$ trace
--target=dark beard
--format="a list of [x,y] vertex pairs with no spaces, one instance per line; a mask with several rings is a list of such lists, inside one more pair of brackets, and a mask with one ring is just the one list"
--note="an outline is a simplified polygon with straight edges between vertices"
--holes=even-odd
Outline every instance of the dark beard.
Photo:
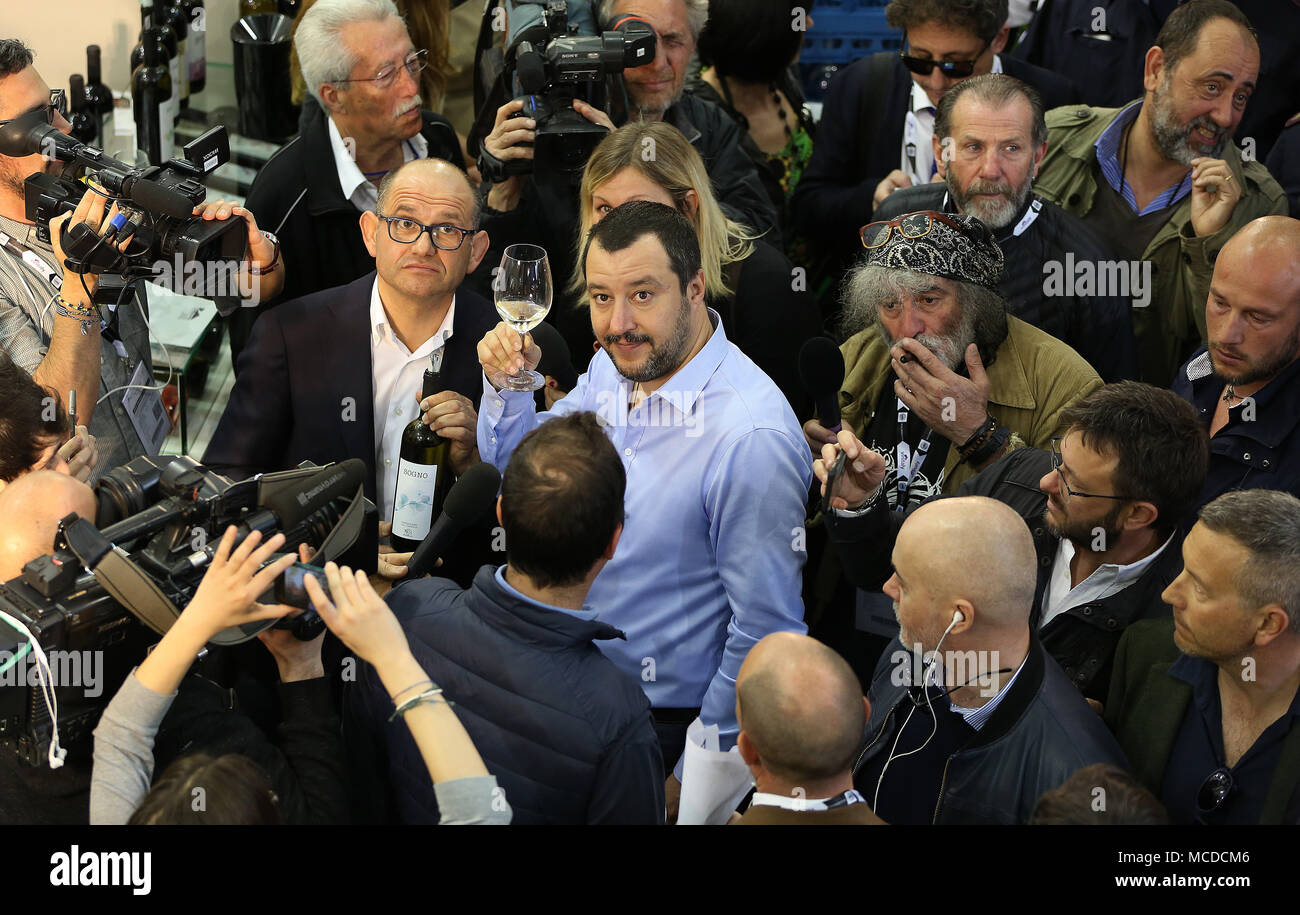
[[[658,348],[649,336],[641,334],[607,335],[603,341],[606,351],[619,373],[630,381],[642,383],[656,380],[678,369],[681,365],[688,345],[690,333],[690,308],[688,299],[683,295],[677,323],[672,336],[662,348]],[[621,367],[615,357],[611,347],[620,341],[630,343],[650,343],[650,353],[641,369],[630,374]]]
[[1270,353],[1256,365],[1249,367],[1240,374],[1230,376],[1220,371],[1213,361],[1213,350],[1211,350],[1211,364],[1217,378],[1229,385],[1240,386],[1264,380],[1268,380],[1274,377],[1296,359],[1297,350],[1300,346],[1300,325],[1298,325],[1285,343],[1275,351]]
[[[1197,117],[1186,125],[1179,125],[1175,122],[1168,92],[1168,77],[1160,90],[1154,93],[1150,122],[1154,141],[1164,157],[1190,167],[1192,158],[1199,156],[1220,159],[1229,138],[1228,132],[1220,128],[1206,116]],[[1215,144],[1209,147],[1199,141],[1195,142],[1196,150],[1191,149],[1192,133],[1197,127],[1203,127],[1218,134]]]
[[1058,525],[1045,508],[1043,518],[1048,528],[1057,538],[1069,540],[1077,550],[1085,550],[1092,551],[1092,545],[1099,528],[1104,536],[1104,543],[1108,549],[1116,543],[1122,531],[1119,522],[1119,515],[1125,503],[1117,501],[1111,510],[1099,521],[1089,522],[1066,521],[1064,525]]

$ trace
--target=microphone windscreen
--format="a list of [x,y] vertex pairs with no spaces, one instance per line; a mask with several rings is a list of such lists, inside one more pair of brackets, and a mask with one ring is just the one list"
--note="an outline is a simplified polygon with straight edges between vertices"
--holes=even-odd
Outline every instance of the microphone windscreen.
[[353,496],[364,483],[367,475],[366,466],[362,460],[354,458],[324,467],[294,486],[281,489],[261,500],[261,504],[274,513],[282,528],[286,530],[295,526],[337,498]]
[[470,524],[488,512],[494,506],[501,482],[500,474],[491,463],[481,462],[474,465],[459,478],[449,491],[443,504],[443,514],[461,525]]
[[798,362],[799,375],[806,391],[815,397],[828,394],[837,394],[843,383],[845,372],[845,365],[841,351],[834,341],[826,337],[818,336],[807,340],[800,350]]

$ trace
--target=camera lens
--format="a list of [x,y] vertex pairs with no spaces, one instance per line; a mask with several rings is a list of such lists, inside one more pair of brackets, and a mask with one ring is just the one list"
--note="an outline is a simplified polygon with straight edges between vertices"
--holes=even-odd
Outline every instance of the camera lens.
[[97,507],[96,527],[102,528],[134,515],[148,507],[149,492],[158,484],[159,468],[148,462],[142,463],[139,459],[113,469],[102,477],[96,487]]

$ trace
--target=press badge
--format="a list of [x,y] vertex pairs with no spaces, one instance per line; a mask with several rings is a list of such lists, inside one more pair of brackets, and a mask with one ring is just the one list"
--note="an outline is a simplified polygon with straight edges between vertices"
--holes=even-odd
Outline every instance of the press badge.
[[[124,391],[122,402],[147,454],[157,456],[170,429],[170,424],[158,390],[130,387]],[[149,385],[153,380],[142,361],[136,367],[130,381],[130,385]]]

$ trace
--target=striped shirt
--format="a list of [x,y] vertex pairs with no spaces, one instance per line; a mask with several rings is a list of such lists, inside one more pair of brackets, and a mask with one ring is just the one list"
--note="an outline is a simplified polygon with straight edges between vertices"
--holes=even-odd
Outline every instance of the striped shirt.
[[1132,103],[1118,113],[1094,144],[1098,164],[1108,183],[1124,200],[1138,217],[1174,205],[1191,191],[1190,171],[1175,185],[1161,192],[1143,208],[1139,210],[1134,192],[1124,176],[1124,170],[1119,158],[1119,152],[1125,128],[1138,117],[1143,102],[1139,100]]
[[[48,352],[55,316],[53,302],[57,290],[45,274],[5,247],[0,247],[0,346],[16,364],[31,374],[39,367]],[[137,364],[143,360],[151,383],[152,369],[147,326],[140,309],[129,295],[120,309],[118,328],[127,359],[123,360],[107,336],[101,342],[101,380],[99,396],[128,383]],[[99,453],[99,462],[91,477],[92,484],[105,472],[146,452],[122,403],[124,392],[119,390],[94,409],[89,431],[95,436]],[[54,267],[56,260],[51,246],[37,239],[35,227],[0,216],[0,231]],[[66,400],[67,391],[54,392]]]

